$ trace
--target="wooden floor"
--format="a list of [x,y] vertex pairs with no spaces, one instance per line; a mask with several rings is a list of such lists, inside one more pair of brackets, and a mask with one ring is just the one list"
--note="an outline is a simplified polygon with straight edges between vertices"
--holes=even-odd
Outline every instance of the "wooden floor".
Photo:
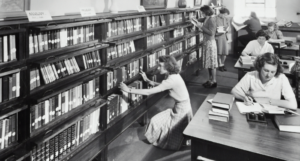
[[[145,127],[140,126],[137,122],[129,128],[113,142],[109,145],[108,154],[108,161],[190,161],[190,147],[183,147],[178,151],[174,151],[164,150],[155,147],[149,144],[145,143],[145,138],[144,133]],[[226,61],[227,72],[217,72],[217,79],[218,87],[214,89],[209,89],[203,88],[201,84],[207,81],[207,77],[208,75],[207,70],[202,70],[198,76],[194,76],[192,80],[187,84],[187,86],[190,96],[193,112],[194,113],[196,112],[208,94],[213,93],[220,92],[229,93],[234,85],[238,82],[237,70],[233,68],[234,65],[237,60],[232,57],[228,57]],[[159,101],[149,112],[149,118],[150,118],[159,112],[164,110],[168,108],[173,108],[174,102],[170,96]]]

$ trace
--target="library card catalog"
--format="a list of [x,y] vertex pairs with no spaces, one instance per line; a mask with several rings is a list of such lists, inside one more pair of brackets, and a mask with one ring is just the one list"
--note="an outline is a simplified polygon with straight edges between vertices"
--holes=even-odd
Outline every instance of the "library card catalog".
[[93,7],[83,7],[85,8],[80,8],[80,12],[82,17],[95,16],[96,16],[96,15],[95,11]]
[[51,20],[52,20],[52,18],[50,14],[47,10],[39,10],[41,11],[33,10],[28,10],[30,11],[26,11],[27,16],[30,22],[44,21]]

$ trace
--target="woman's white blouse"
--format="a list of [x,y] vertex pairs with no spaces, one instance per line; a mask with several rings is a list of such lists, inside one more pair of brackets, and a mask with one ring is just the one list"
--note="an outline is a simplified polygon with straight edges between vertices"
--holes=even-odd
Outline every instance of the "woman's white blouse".
[[258,71],[251,71],[253,72],[248,72],[238,83],[234,88],[237,90],[240,95],[244,95],[244,93],[242,89],[247,92],[253,92],[251,91],[259,92],[261,96],[259,97],[266,97],[272,99],[281,99],[281,95],[283,95],[285,99],[295,97],[294,93],[290,84],[287,78],[284,74],[281,74],[277,77],[273,77],[270,81],[265,84],[262,84],[261,80],[260,80]]
[[249,42],[243,51],[244,52],[248,54],[252,54],[250,55],[255,56],[261,55],[268,52],[273,53],[274,53],[274,49],[273,49],[272,45],[267,42],[266,41],[263,47],[262,47],[257,40],[253,40]]

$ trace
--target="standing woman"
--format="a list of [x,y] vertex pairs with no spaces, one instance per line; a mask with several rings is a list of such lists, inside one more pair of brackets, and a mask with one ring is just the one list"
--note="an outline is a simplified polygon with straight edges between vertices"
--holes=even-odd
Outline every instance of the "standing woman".
[[218,33],[218,29],[216,34],[216,36],[215,34],[217,46],[218,58],[219,70],[223,72],[223,71],[227,71],[225,64],[226,57],[228,54],[227,40],[227,35],[226,35],[230,26],[230,24],[227,18],[227,17],[230,13],[228,9],[226,8],[222,8],[219,10],[220,14],[216,17],[217,28],[223,27],[225,32]]
[[206,88],[213,88],[217,87],[216,76],[216,68],[218,67],[217,52],[217,47],[215,38],[216,28],[216,21],[215,17],[212,17],[213,13],[213,11],[209,6],[205,5],[200,8],[200,10],[204,16],[204,20],[203,27],[199,22],[195,22],[197,27],[199,28],[200,32],[203,32],[204,39],[203,66],[204,68],[208,69],[209,75],[208,81],[202,85]]
[[160,83],[151,81],[147,78],[144,72],[140,73],[145,81],[156,87],[149,89],[133,89],[129,88],[123,83],[119,84],[122,91],[135,94],[144,95],[149,95],[157,93],[168,90],[170,95],[175,101],[175,105],[172,109],[168,109],[157,114],[151,119],[149,124],[146,130],[145,135],[148,141],[155,146],[159,147],[163,149],[174,150],[179,150],[182,144],[183,138],[183,132],[186,127],[190,121],[192,117],[192,110],[190,102],[189,94],[182,78],[179,73],[180,72],[180,68],[177,62],[173,56],[160,56],[159,59],[159,68],[160,74],[165,74],[168,78]]

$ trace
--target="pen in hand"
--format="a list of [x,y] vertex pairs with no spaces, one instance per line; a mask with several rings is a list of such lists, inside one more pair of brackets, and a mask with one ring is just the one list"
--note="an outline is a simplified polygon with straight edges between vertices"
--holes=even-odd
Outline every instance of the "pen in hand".
[[246,97],[245,96],[246,101],[244,100],[246,105],[253,105],[254,99],[246,93],[242,87],[241,88],[244,93]]

